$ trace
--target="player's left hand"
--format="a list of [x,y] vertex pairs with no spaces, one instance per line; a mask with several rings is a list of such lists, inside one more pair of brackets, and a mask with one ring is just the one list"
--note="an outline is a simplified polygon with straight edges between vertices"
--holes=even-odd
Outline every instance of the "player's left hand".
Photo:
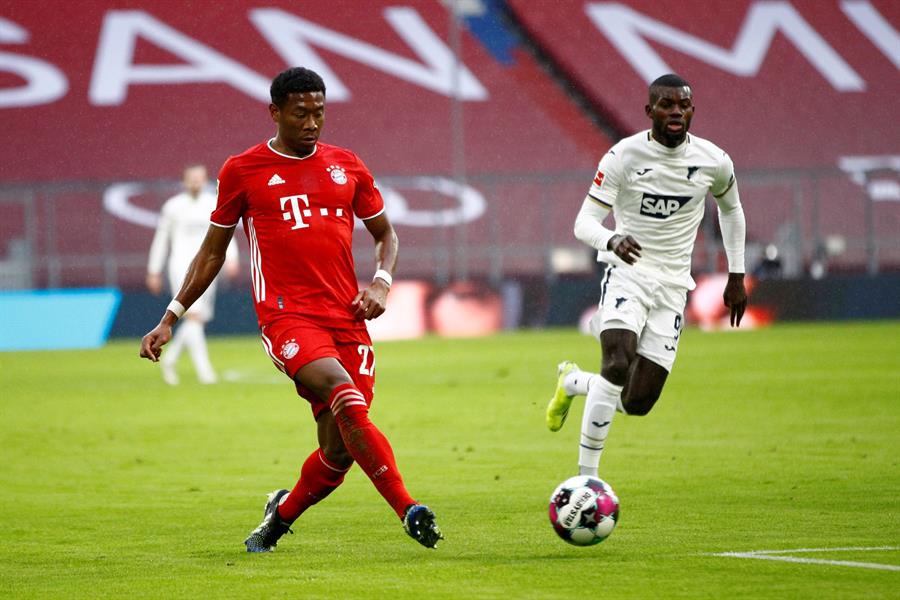
[[370,320],[378,317],[385,312],[388,292],[390,288],[383,280],[376,278],[371,284],[357,294],[353,301],[352,305],[355,311],[355,318]]
[[732,327],[739,327],[744,314],[748,301],[744,283],[744,273],[729,273],[728,280],[723,294],[724,304],[730,311],[730,323]]
[[171,338],[172,332],[172,327],[168,323],[160,322],[154,329],[149,332],[142,338],[141,344],[140,357],[149,359],[153,362],[158,362],[162,350],[162,346],[168,342]]

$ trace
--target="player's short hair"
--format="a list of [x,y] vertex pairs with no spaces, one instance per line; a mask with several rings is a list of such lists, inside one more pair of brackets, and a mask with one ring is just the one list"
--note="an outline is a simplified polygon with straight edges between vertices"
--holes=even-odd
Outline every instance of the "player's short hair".
[[691,88],[691,85],[683,78],[676,74],[671,73],[660,76],[652,82],[649,87],[649,104],[652,106],[660,96],[659,89],[662,88],[675,88],[686,87]]
[[292,67],[278,74],[273,80],[270,89],[270,95],[272,103],[279,107],[283,107],[291,93],[316,92],[320,92],[324,95],[326,90],[324,82],[320,75],[313,70],[302,67]]

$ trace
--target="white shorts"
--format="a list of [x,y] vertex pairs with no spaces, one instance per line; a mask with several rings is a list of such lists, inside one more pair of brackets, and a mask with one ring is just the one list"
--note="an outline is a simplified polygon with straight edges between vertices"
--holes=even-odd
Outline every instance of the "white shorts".
[[670,371],[674,363],[683,326],[683,314],[686,303],[687,290],[658,282],[629,268],[608,266],[604,274],[600,301],[597,313],[590,320],[590,330],[599,341],[601,332],[610,329],[624,329],[632,331],[638,335],[637,353]]

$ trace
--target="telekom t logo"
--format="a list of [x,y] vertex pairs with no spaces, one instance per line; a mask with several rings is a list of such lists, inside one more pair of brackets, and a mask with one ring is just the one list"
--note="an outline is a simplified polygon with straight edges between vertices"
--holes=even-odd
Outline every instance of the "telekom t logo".
[[[291,229],[294,230],[304,228],[308,228],[309,224],[303,221],[304,216],[308,218],[312,215],[309,209],[309,200],[306,194],[297,195],[282,197],[280,199],[281,210],[284,210],[283,215],[283,220],[290,221],[293,217],[294,223]],[[301,211],[299,201],[303,201],[305,208]],[[285,210],[286,204],[290,202],[290,211]]]
[[[284,221],[293,221],[292,230],[309,228],[310,224],[304,221],[303,218],[311,218],[314,211],[310,209],[310,203],[307,194],[301,194],[300,195],[286,196],[279,199]],[[320,207],[315,210],[319,216],[324,217],[332,216],[339,218],[344,218],[344,208],[335,208],[332,210],[326,207]],[[290,204],[290,210],[285,210],[288,203]],[[300,200],[303,202],[303,208],[301,208]]]

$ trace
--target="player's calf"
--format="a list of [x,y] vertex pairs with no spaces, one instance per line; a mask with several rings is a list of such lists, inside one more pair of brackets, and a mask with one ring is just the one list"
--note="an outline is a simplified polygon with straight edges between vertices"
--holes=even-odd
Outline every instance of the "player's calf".
[[658,397],[623,398],[622,403],[626,414],[634,416],[646,416],[651,410],[655,404],[658,398]]
[[368,407],[363,396],[355,386],[348,384],[337,387],[332,394],[329,404],[345,446],[354,460],[362,469],[382,496],[390,505],[398,516],[403,517],[405,508],[416,502],[410,495],[403,482],[396,464],[392,449],[387,439],[368,417]]
[[668,376],[668,371],[662,366],[640,355],[634,364],[622,393],[622,404],[629,415],[643,416],[648,414],[659,398]]

